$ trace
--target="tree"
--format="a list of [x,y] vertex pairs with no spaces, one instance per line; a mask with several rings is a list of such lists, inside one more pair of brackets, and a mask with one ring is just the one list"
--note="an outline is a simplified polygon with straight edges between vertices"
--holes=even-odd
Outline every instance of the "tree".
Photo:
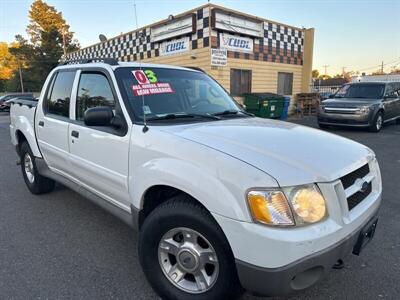
[[0,42],[0,80],[4,80],[2,81],[8,80],[13,76],[13,72],[17,69],[17,64],[16,59],[9,50],[9,46],[8,44],[4,42]]
[[318,70],[316,69],[314,70],[312,70],[312,78],[315,79],[319,78],[319,74],[320,75]]
[[67,52],[74,51],[79,49],[79,45],[77,41],[73,39],[74,33],[69,31],[70,27],[63,18],[62,13],[57,11],[54,6],[51,6],[41,0],[35,0],[32,4],[29,12],[29,16],[30,22],[27,28],[27,32],[33,45],[40,46],[43,32],[49,32],[54,30],[54,27],[58,31],[63,40]]

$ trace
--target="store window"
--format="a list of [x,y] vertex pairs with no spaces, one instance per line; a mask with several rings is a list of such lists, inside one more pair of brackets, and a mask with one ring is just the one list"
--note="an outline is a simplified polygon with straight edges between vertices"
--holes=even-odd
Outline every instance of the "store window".
[[293,73],[279,72],[278,73],[278,82],[277,93],[281,95],[292,95],[293,91]]
[[251,91],[252,71],[250,70],[235,69],[231,69],[230,93],[233,96],[241,96],[245,93],[250,93]]

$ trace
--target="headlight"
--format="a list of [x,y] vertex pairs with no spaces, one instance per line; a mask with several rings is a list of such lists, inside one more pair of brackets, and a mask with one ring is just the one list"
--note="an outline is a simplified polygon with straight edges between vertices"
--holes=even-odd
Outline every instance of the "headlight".
[[370,109],[370,107],[368,106],[361,106],[363,107],[359,107],[358,113],[360,114],[364,114],[369,113]]
[[318,222],[324,218],[326,214],[326,209],[325,200],[317,186],[314,184],[309,185],[290,188],[285,188],[285,192],[287,195],[292,207],[297,225],[301,225]]
[[315,184],[286,188],[282,190],[260,191],[251,191],[247,193],[247,198],[252,216],[255,221],[265,224],[283,226],[304,225],[318,222],[326,216],[326,210],[325,201],[321,193]]
[[270,225],[284,225],[289,226],[294,225],[294,220],[287,200],[285,196],[282,191],[276,190],[270,191],[251,191],[248,193],[247,198],[252,215],[255,221],[265,224]]

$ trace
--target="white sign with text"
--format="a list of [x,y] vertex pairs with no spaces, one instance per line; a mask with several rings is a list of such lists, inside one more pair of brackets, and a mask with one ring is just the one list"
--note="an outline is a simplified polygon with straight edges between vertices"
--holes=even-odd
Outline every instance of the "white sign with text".
[[253,39],[248,37],[242,37],[234,35],[232,35],[224,33],[220,33],[219,37],[220,39],[220,48],[230,50],[228,51],[233,51],[249,53],[253,53]]
[[159,52],[160,56],[171,55],[182,53],[188,51],[189,51],[189,37],[185,37],[180,39],[169,41],[164,42],[160,44],[160,47]]
[[211,66],[226,66],[227,64],[227,49],[213,49],[212,47],[211,52]]

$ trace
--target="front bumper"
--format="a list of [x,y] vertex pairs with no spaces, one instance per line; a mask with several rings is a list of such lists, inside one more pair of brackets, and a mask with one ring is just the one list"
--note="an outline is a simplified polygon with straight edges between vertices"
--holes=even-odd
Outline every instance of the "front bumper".
[[362,127],[369,127],[373,116],[372,112],[365,114],[347,114],[331,113],[327,113],[321,110],[320,110],[318,114],[318,123],[325,125],[341,126]]
[[339,242],[321,251],[312,254],[304,258],[285,266],[277,268],[261,268],[236,259],[236,266],[239,278],[241,283],[244,288],[258,295],[269,296],[281,296],[286,295],[303,290],[313,285],[329,273],[333,266],[339,259],[343,259],[351,253],[358,240],[360,232],[368,224],[376,220],[376,213],[368,221],[362,224],[359,229]]

